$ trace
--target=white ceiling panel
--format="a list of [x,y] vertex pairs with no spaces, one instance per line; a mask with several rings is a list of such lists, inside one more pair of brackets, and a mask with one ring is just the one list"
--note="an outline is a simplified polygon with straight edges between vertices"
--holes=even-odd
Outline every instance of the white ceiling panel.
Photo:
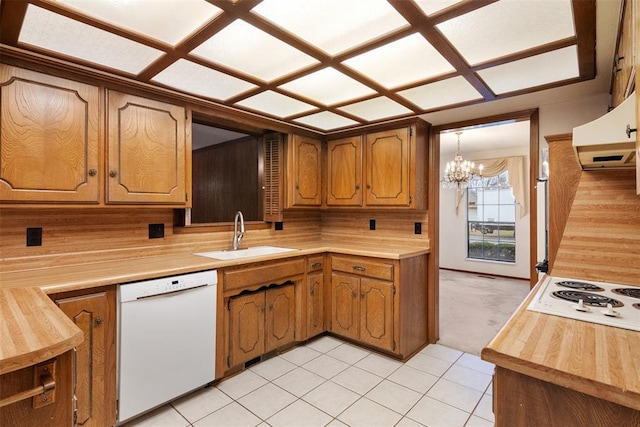
[[502,0],[437,25],[437,27],[470,64],[473,65],[555,41],[564,39],[575,35],[571,5],[571,0],[540,0],[534,1],[512,0]]
[[477,72],[480,76],[496,94],[501,94],[542,85],[553,82],[578,77],[579,73],[577,57],[577,50],[575,46],[565,48],[487,69]]
[[81,59],[132,74],[137,74],[163,54],[163,52],[116,35],[79,22],[30,4],[28,7],[19,37],[18,42]]
[[268,114],[283,118],[289,116],[298,114],[315,109],[314,106],[297,100],[273,91],[266,91],[238,102],[237,105]]
[[385,0],[305,0],[301,1],[283,0],[264,0],[251,10],[333,56],[347,49],[376,38],[383,34],[408,25],[405,19]]
[[192,54],[213,62],[225,65],[268,82],[274,79],[314,64],[319,63],[315,59],[241,20],[236,20],[221,31],[193,50]]
[[374,94],[374,90],[336,70],[329,67],[292,81],[281,86],[281,88],[305,97],[309,99],[315,100],[325,105],[330,105]]
[[380,97],[344,106],[339,108],[341,110],[369,121],[373,121],[385,118],[390,118],[403,115],[411,114],[412,110],[411,110],[396,102],[386,97]]
[[334,113],[326,111],[302,117],[295,119],[294,121],[326,131],[334,129],[356,125],[358,124],[358,122]]
[[202,96],[214,99],[225,100],[251,89],[255,88],[256,86],[239,79],[194,63],[183,59],[176,62],[154,77],[153,81],[193,94]]
[[460,76],[424,85],[398,92],[398,94],[424,109],[427,110],[468,101],[481,100],[482,96],[467,80]]
[[[55,0],[56,3],[61,3],[87,15],[130,31],[146,35],[172,45],[176,44],[222,12],[219,8],[204,0],[92,0]],[[181,19],[174,19],[177,15]],[[171,25],[165,24],[171,21]]]
[[348,66],[371,78],[386,87],[390,88],[422,80],[448,72],[454,71],[454,67],[448,62],[419,34],[414,34],[343,62]]

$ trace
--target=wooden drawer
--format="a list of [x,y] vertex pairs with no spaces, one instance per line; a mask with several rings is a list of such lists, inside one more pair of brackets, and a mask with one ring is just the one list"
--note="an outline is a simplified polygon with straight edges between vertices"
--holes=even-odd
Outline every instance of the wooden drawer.
[[331,263],[332,270],[355,274],[368,277],[376,278],[384,280],[393,281],[393,264],[384,262],[371,260],[366,258],[352,257],[332,256]]
[[305,259],[297,259],[295,260],[254,264],[250,264],[244,267],[236,269],[223,270],[222,274],[223,280],[223,290],[226,291],[243,288],[251,287],[257,285],[263,285],[278,284],[290,279],[295,279],[305,272]]
[[308,258],[307,261],[307,272],[321,271],[323,270],[324,260],[324,256],[320,255],[321,256],[313,256]]

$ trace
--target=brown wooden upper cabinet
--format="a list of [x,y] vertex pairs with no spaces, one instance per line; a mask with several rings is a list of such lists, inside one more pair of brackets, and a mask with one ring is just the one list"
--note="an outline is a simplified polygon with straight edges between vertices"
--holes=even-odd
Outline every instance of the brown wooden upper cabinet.
[[618,36],[617,50],[614,59],[611,106],[615,107],[622,103],[631,93],[634,87],[633,71],[634,67],[634,49],[637,42],[634,38],[633,26],[634,22],[632,0],[624,0],[622,3],[623,12],[621,18],[620,30]]
[[322,206],[322,145],[321,140],[297,135],[292,135],[288,144],[287,157],[287,200],[286,207],[291,208],[295,207],[318,208]]
[[425,126],[412,125],[403,127],[327,141],[327,190],[326,207],[352,207],[426,209],[426,133]]
[[185,133],[187,122],[186,108],[114,91],[108,91],[108,152],[107,203],[141,203],[185,205],[187,201],[186,182],[186,142]]
[[[107,112],[100,108],[101,88],[75,81],[6,65],[0,63],[0,119],[1,123],[0,144],[0,202],[4,204],[51,204],[78,205],[130,204],[184,207],[189,205],[187,190],[187,174],[189,170],[186,151],[191,142],[186,137],[187,125],[191,125],[185,108],[113,91],[107,91]],[[106,129],[106,139],[101,130]]]
[[6,65],[0,63],[0,100],[1,104],[0,161],[0,200],[4,203],[99,203],[101,172],[99,152],[99,89],[94,86]]

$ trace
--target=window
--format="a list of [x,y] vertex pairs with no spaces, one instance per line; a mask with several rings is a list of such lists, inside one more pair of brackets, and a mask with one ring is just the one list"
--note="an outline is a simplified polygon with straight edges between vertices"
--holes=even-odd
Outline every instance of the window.
[[467,238],[468,258],[515,263],[515,230],[516,204],[511,187],[508,182],[508,170],[496,176],[492,177],[475,178],[471,181],[467,190]]

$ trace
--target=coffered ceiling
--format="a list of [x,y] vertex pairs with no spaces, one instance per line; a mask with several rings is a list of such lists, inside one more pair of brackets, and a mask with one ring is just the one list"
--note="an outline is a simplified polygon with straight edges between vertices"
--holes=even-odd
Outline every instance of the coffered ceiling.
[[192,95],[223,105],[324,133],[380,121],[411,116],[500,99],[595,78],[595,0],[186,0],[2,0],[0,38],[2,43]]

